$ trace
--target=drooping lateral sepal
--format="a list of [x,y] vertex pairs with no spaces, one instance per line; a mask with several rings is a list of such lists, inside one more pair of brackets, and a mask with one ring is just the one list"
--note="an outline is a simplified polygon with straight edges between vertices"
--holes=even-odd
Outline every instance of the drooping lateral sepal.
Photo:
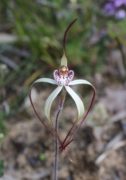
[[51,110],[52,105],[55,99],[61,91],[63,87],[64,86],[59,86],[50,94],[45,103],[45,110],[44,108],[45,114],[46,116],[49,121],[51,120],[50,116]]
[[84,105],[81,99],[77,94],[77,93],[74,92],[69,86],[65,86],[65,88],[69,95],[71,96],[75,103],[77,107],[78,116],[78,120],[81,119],[85,111],[84,109]]

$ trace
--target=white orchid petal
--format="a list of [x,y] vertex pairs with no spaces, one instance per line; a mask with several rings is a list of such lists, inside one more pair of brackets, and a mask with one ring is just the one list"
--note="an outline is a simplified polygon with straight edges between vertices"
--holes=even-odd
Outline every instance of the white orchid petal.
[[48,83],[56,85],[58,83],[54,80],[49,78],[39,78],[41,79],[37,79],[34,83],[34,84],[37,83],[42,83],[40,82]]
[[61,91],[63,87],[64,86],[58,86],[50,95],[47,99],[45,103],[45,110],[44,108],[45,114],[48,120],[50,120],[50,113],[52,105],[52,104],[54,100],[58,95]]
[[89,81],[81,79],[76,79],[78,80],[74,80],[69,83],[69,85],[75,85],[82,84],[86,84],[92,86],[93,86]]
[[84,109],[84,105],[81,99],[69,86],[65,86],[66,90],[73,99],[74,100],[77,107],[78,115],[78,121],[83,115],[85,110]]
[[64,53],[61,59],[61,66],[67,66],[67,59],[65,53]]

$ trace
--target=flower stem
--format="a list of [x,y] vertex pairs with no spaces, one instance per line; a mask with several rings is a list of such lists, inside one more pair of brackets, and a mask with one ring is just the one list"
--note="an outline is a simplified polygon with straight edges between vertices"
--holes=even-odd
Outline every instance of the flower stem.
[[[55,147],[54,151],[55,149],[54,163],[54,167],[53,176],[52,180],[58,180],[58,171],[59,157],[59,138],[58,140],[57,136],[54,136],[54,141]],[[61,101],[60,99],[58,110],[56,116],[55,125],[55,129],[56,135],[58,134],[59,126],[59,116],[61,111],[62,111],[65,99],[66,93],[63,92],[62,96],[61,94]]]
[[[53,180],[58,180],[58,164],[59,160],[58,162],[59,156],[59,146],[58,148],[59,144],[57,136],[54,137],[55,149],[55,153],[54,166],[54,175]],[[55,125],[55,130],[57,134],[58,132],[58,121],[59,113],[61,112],[58,111],[56,118]]]

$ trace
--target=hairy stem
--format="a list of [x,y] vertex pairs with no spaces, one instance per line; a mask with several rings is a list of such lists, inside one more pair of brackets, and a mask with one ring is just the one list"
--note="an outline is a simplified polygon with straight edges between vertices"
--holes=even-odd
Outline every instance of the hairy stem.
[[[54,137],[55,149],[55,153],[54,166],[54,175],[53,180],[58,180],[58,165],[59,151],[59,146],[58,148],[59,144],[57,136]],[[58,119],[60,112],[59,110],[56,117],[55,126],[55,130],[57,134],[58,132],[58,126],[59,122],[58,124]]]
[[[54,137],[55,150],[54,163],[54,167],[53,178],[51,179],[55,180],[58,180],[58,171],[59,157],[59,140],[57,136]],[[63,93],[60,100],[58,110],[56,115],[55,126],[55,130],[56,134],[58,134],[59,126],[59,116],[63,108],[64,103],[65,99],[66,93],[63,92]]]

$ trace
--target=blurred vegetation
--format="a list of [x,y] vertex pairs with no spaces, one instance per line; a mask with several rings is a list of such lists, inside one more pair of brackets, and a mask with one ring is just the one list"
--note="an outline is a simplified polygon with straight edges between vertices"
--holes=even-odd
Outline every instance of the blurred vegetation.
[[0,177],[3,176],[4,172],[4,163],[1,159],[0,161]]
[[[120,48],[126,44],[125,35],[126,20],[119,21],[105,16],[102,11],[102,6],[103,0],[98,1],[87,0],[89,1],[77,0],[68,0],[70,1],[55,0],[51,1],[47,0],[35,0],[31,1],[21,0],[5,0],[0,2],[0,75],[0,142],[5,134],[5,121],[10,117],[15,116],[22,111],[22,105],[27,94],[30,84],[37,78],[41,76],[45,77],[46,76],[51,77],[54,69],[58,67],[63,52],[62,41],[64,32],[70,22],[77,18],[79,19],[74,25],[68,35],[67,43],[66,47],[69,66],[74,69],[77,75],[82,77],[89,76],[93,77],[96,72],[102,72],[109,52],[113,49]],[[4,169],[4,165],[2,160],[0,160],[0,176],[2,176]],[[40,158],[43,162],[45,159],[44,154],[40,154]]]
[[[78,18],[77,22],[69,33],[67,41],[67,56],[69,61],[69,65],[73,68],[78,76],[82,76],[84,77],[88,75],[92,76],[97,72],[101,72],[106,62],[107,53],[114,47],[110,44],[114,41],[116,36],[119,36],[119,40],[124,44],[125,28],[126,21],[119,21],[105,17],[102,11],[101,6],[103,2],[102,0],[98,2],[89,0],[87,1],[79,0],[59,1],[55,0],[51,2],[47,0],[36,0],[32,1],[18,0],[5,0],[0,2],[0,75],[0,88],[1,86],[0,95],[1,109],[6,113],[12,115],[16,114],[19,110],[26,95],[27,95],[27,91],[31,83],[39,76],[52,76],[53,69],[58,67],[63,50],[62,45],[63,35],[66,28],[73,19]],[[2,33],[5,33],[4,38]]]

